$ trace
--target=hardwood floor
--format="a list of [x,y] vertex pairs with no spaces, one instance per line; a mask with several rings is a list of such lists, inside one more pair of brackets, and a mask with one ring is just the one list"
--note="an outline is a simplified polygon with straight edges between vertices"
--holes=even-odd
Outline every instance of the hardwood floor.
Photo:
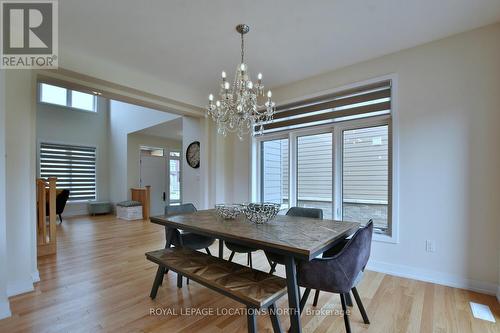
[[[148,222],[116,220],[112,215],[92,218],[86,217],[67,219],[58,228],[58,255],[42,258],[39,262],[40,281],[33,292],[11,298],[12,317],[0,321],[0,332],[97,332],[101,331],[118,332],[246,332],[246,316],[237,312],[243,309],[241,305],[193,282],[181,289],[176,287],[176,275],[169,273],[158,293],[157,299],[153,301],[148,297],[156,269],[155,265],[145,259],[144,253],[164,246],[164,228]],[[371,321],[371,325],[364,325],[357,307],[352,308],[351,323],[354,332],[500,332],[500,305],[494,297],[453,288],[396,277],[374,272],[368,272],[358,289]],[[321,292],[318,306],[313,308],[311,295],[302,318],[303,332],[345,332],[343,317],[334,314],[341,309],[339,296]],[[496,324],[472,318],[468,301],[473,301],[489,305],[496,317]],[[258,332],[272,332],[270,318],[263,315],[258,318]],[[254,256],[254,267],[268,271],[269,266],[261,251]],[[246,264],[246,255],[235,255],[235,261]],[[287,306],[286,295],[278,304],[280,310]],[[288,318],[283,314],[280,319],[284,327],[288,327]],[[277,274],[284,275],[283,267],[278,267]],[[218,254],[216,242],[210,250]],[[230,254],[226,248],[225,258]],[[191,315],[182,315],[191,310]],[[321,312],[315,316],[313,311]]]

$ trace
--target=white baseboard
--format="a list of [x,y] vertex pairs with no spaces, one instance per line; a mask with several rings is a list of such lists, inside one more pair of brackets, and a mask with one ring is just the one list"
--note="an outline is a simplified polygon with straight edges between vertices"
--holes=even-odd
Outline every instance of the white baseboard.
[[440,272],[424,270],[408,266],[400,265],[377,261],[370,260],[366,269],[374,271],[396,276],[427,282],[473,291],[485,294],[493,295],[497,294],[497,299],[499,296],[498,292],[500,287],[496,284],[487,282],[469,279]]
[[11,316],[10,305],[8,300],[0,300],[0,320]]
[[40,278],[39,271],[37,270],[33,272],[32,275],[32,279],[33,283],[36,283],[40,281]]
[[33,291],[34,289],[33,282],[33,278],[30,276],[28,279],[18,280],[17,281],[8,283],[6,292],[8,297],[9,297]]

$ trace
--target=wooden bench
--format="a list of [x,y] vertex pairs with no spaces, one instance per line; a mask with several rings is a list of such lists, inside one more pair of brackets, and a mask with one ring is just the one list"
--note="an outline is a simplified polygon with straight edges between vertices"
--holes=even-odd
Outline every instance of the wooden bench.
[[282,296],[287,293],[286,280],[280,277],[273,275],[196,251],[185,248],[175,247],[145,253],[147,259],[159,265],[151,292],[150,297],[154,299],[161,284],[166,270],[171,270],[213,290],[246,305],[247,309],[248,332],[257,332],[256,317],[256,310],[267,309],[271,319],[274,332],[282,332],[280,323],[276,313],[275,302]]

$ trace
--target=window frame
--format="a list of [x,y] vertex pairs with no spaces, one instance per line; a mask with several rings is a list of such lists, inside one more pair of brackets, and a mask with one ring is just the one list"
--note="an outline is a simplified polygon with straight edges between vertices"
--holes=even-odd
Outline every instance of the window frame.
[[261,148],[262,142],[288,138],[289,156],[289,207],[297,205],[297,140],[299,136],[319,134],[332,131],[333,139],[332,166],[333,178],[332,182],[333,188],[333,219],[340,220],[343,212],[342,188],[343,162],[343,131],[354,129],[388,125],[389,156],[388,213],[388,230],[384,233],[374,233],[373,237],[375,241],[394,243],[399,243],[399,138],[397,108],[397,75],[390,75],[322,93],[323,94],[330,93],[389,79],[392,81],[391,88],[391,114],[341,121],[305,128],[293,129],[254,137],[251,142],[252,162],[252,189],[251,198],[255,201],[261,201],[262,188],[261,165]]
[[[183,196],[182,167],[182,154],[181,150],[175,149],[168,149],[168,148],[164,151],[166,151],[167,166],[168,172],[167,182],[168,198],[168,205],[179,205],[183,203]],[[170,195],[170,184],[171,186],[170,179],[170,162],[171,160],[175,160],[179,161],[179,199],[177,200],[171,200]],[[172,156],[171,153],[179,153],[179,156]]]
[[[89,93],[90,92],[81,91],[69,88],[62,85],[57,85],[49,83],[42,81],[37,81],[37,101],[39,104],[63,108],[81,112],[87,112],[93,114],[97,114],[99,110],[98,109],[97,95]],[[61,88],[66,89],[66,104],[64,105],[58,104],[42,101],[42,85],[44,84],[49,85]],[[86,109],[74,107],[72,105],[72,91],[74,91],[85,94],[92,95],[93,99],[93,110]]]

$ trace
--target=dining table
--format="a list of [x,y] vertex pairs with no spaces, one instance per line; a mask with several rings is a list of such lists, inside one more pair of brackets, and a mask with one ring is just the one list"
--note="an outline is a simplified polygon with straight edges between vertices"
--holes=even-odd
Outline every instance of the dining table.
[[242,216],[235,219],[223,219],[213,210],[201,210],[193,213],[165,216],[154,216],[149,219],[153,223],[162,225],[173,232],[167,232],[166,248],[171,246],[171,235],[176,229],[212,237],[220,240],[239,244],[245,246],[283,255],[285,259],[285,265],[291,332],[302,332],[299,303],[300,303],[300,290],[298,286],[296,264],[301,261],[310,261],[317,257],[340,241],[351,235],[360,227],[360,223],[325,219],[318,219],[284,215],[278,215],[270,221],[260,224],[252,223]]

